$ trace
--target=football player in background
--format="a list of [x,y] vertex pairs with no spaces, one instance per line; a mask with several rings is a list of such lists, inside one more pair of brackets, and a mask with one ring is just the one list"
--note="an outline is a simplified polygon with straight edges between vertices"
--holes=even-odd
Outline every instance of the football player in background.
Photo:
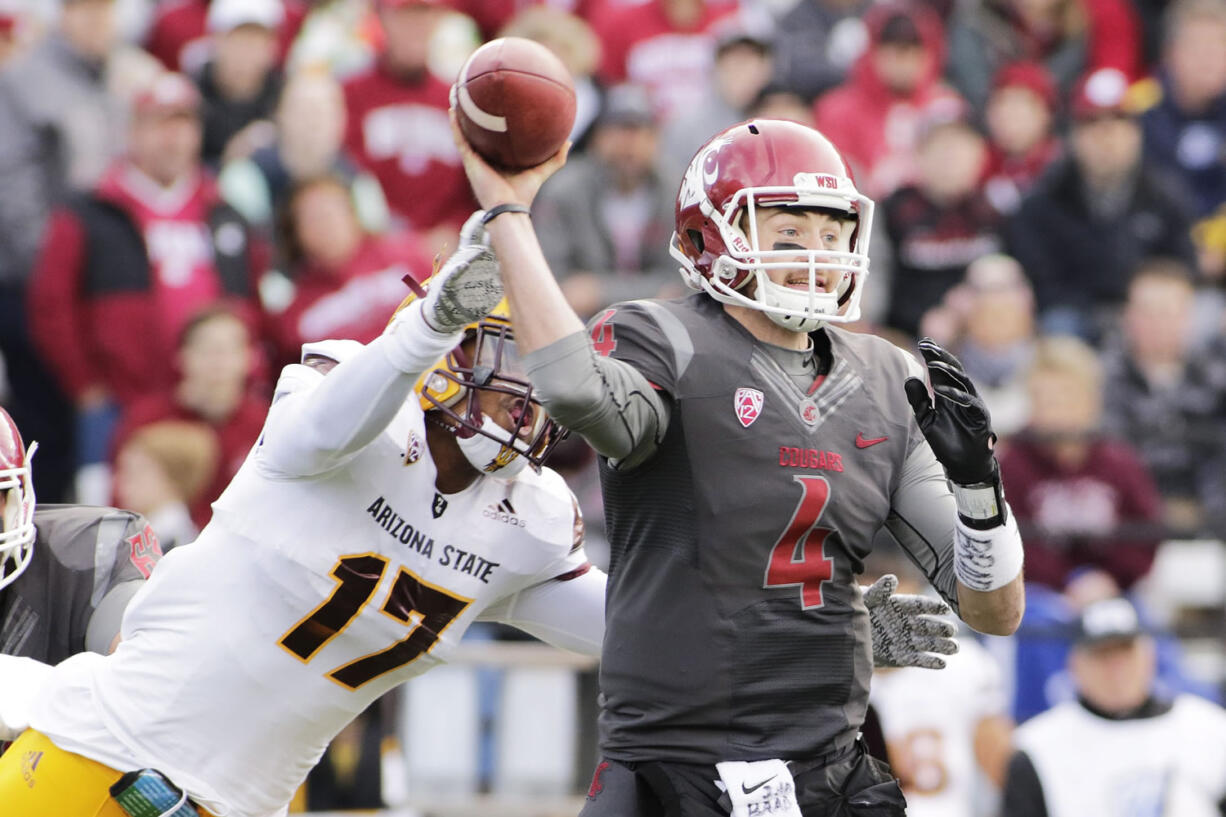
[[568,306],[541,254],[527,207],[544,179],[565,161],[566,148],[537,168],[504,175],[490,168],[452,128],[498,257],[519,344],[541,401],[561,424],[582,434],[600,454],[608,536],[612,547],[601,671],[601,759],[583,816],[762,814],[762,809],[785,815],[903,814],[906,801],[886,768],[869,757],[857,740],[871,672],[869,613],[854,578],[880,529],[890,532],[960,617],[979,631],[1013,633],[1023,612],[1022,543],[1002,493],[988,414],[957,360],[930,341],[921,343],[932,394],[916,359],[879,338],[835,327],[856,319],[867,273],[873,202],[857,191],[842,158],[826,138],[810,128],[782,121],[755,120],[717,134],[693,159],[680,189],[673,247],[685,280],[700,293],[672,301],[639,301],[617,305],[596,315],[589,332]]
[[[914,668],[879,668],[872,679],[870,702],[877,712],[888,749],[890,764],[907,798],[907,817],[973,817],[995,813],[1011,749],[1010,742],[1013,727],[1000,668],[993,657],[971,637],[960,639],[958,654],[950,656],[942,673],[922,672]],[[920,590],[922,578],[896,549],[877,545],[866,569],[870,575],[885,571],[898,576],[898,589],[908,593]],[[888,555],[879,559],[879,551]]]
[[142,515],[112,508],[71,505],[36,505],[30,464],[38,444],[27,447],[9,413],[0,408],[0,506],[3,516],[0,531],[0,748],[24,729],[28,704],[49,667],[79,652],[110,653],[119,641],[120,623],[124,610],[162,555],[157,537]]

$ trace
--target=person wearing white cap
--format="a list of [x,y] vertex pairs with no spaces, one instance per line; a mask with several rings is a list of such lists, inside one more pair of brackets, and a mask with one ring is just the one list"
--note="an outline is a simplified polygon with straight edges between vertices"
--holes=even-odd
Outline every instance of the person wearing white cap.
[[[213,57],[200,70],[197,81],[205,101],[203,157],[206,164],[215,167],[220,164],[235,137],[242,134],[240,145],[260,143],[260,130],[272,131],[272,126],[267,122],[273,114],[282,84],[282,76],[278,66],[279,30],[286,20],[282,0],[213,0],[209,8],[206,26],[213,40]],[[235,147],[236,152],[250,152],[248,148]]]
[[1069,664],[1079,696],[1029,720],[1015,732],[1016,752],[1011,760],[1004,789],[1002,817],[1081,817],[1089,815],[1176,817],[1218,817],[1226,812],[1226,711],[1205,699],[1183,693],[1169,699],[1155,686],[1156,660],[1154,640],[1145,630],[1132,603],[1119,596],[1087,605],[1079,620]]

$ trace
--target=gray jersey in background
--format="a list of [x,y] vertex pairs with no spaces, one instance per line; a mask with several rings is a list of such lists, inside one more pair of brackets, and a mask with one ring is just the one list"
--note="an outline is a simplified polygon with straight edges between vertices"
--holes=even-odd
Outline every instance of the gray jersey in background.
[[106,652],[119,628],[122,611],[162,555],[158,541],[145,519],[137,513],[103,507],[39,504],[33,516],[37,533],[30,565],[14,583],[0,590],[0,653],[28,657],[53,664],[82,651]]

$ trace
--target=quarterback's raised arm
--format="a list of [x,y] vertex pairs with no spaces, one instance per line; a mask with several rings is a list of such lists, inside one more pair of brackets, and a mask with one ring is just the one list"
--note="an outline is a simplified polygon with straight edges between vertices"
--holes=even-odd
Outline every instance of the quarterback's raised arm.
[[543,405],[560,424],[584,436],[597,451],[627,469],[649,457],[667,427],[669,412],[666,402],[639,369],[623,361],[595,355],[583,324],[569,305],[548,266],[529,217],[529,208],[542,183],[564,164],[569,144],[542,165],[512,174],[502,174],[490,167],[465,141],[455,123],[453,111],[453,133],[475,195],[484,210],[478,226],[481,241],[489,241],[496,253],[518,343]]
[[501,290],[487,250],[483,259],[473,248],[466,248],[451,258],[428,284],[428,292],[399,311],[381,336],[348,358],[312,388],[275,401],[259,449],[262,467],[287,477],[316,475],[343,463],[373,441],[385,429],[408,398],[419,376],[459,343],[463,326],[486,315],[501,299]]

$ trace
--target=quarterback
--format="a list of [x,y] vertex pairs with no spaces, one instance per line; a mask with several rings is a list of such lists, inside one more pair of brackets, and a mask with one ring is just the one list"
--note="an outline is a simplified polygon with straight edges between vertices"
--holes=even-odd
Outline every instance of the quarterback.
[[673,252],[694,295],[668,301],[650,300],[613,305],[585,328],[567,304],[543,258],[526,206],[543,180],[565,160],[565,149],[542,166],[514,174],[493,170],[455,133],[474,192],[487,212],[501,214],[489,226],[526,367],[550,416],[585,437],[599,453],[611,555],[600,681],[602,755],[583,817],[782,815],[903,814],[904,797],[886,767],[867,756],[857,736],[865,714],[871,670],[870,612],[855,579],[878,534],[893,536],[962,619],[985,633],[1010,634],[1023,610],[1021,540],[1002,493],[988,414],[957,360],[928,340],[919,344],[927,366],[882,339],[836,326],[857,319],[868,268],[873,202],[858,192],[841,155],[820,132],[789,122],[757,119],[720,132],[695,155],[678,193]]

